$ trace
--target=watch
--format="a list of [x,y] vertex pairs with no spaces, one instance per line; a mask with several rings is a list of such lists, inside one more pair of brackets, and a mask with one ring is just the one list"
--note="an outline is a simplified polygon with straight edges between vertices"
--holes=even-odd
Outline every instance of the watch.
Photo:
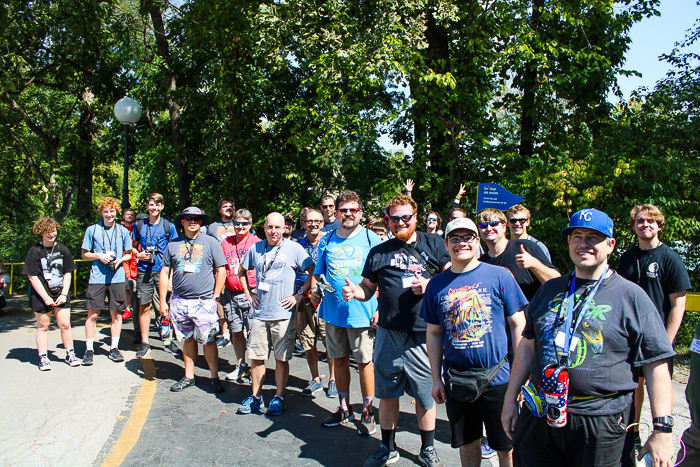
[[220,296],[214,296],[213,298],[215,302],[220,303],[221,299]]
[[666,433],[671,433],[674,425],[674,421],[673,417],[669,415],[670,416],[659,417],[653,418],[652,421],[655,430]]

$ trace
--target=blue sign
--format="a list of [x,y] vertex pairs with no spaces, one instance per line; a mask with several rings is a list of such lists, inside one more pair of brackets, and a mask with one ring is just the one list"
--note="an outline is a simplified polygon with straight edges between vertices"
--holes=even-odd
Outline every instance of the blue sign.
[[524,198],[523,196],[514,195],[498,184],[490,183],[480,183],[478,187],[477,204],[477,211],[478,211],[488,208],[492,208],[500,210],[506,210],[515,205],[520,203]]

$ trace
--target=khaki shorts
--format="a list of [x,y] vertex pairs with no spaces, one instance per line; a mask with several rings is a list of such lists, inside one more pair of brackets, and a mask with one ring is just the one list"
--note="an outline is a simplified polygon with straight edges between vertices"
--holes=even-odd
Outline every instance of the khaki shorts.
[[264,321],[253,318],[251,321],[251,330],[248,344],[247,357],[251,360],[266,360],[271,346],[273,348],[275,359],[282,361],[290,361],[293,356],[293,351],[295,339],[295,329],[296,313],[294,313],[290,319],[286,320]]
[[330,323],[326,323],[326,336],[327,352],[328,358],[332,359],[345,357],[351,353],[358,363],[368,363],[372,361],[372,357],[374,344],[369,332],[371,328],[346,328],[334,325]]
[[301,346],[304,351],[310,350],[316,348],[319,337],[326,347],[326,340],[325,321],[318,318],[318,309],[311,304],[309,298],[303,298],[299,304],[297,310],[296,330]]

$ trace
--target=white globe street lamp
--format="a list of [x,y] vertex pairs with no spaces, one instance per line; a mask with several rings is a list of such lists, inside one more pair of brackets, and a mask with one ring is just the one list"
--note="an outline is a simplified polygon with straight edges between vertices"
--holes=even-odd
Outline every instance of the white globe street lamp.
[[128,187],[128,134],[129,126],[137,123],[142,114],[142,109],[138,102],[133,99],[128,97],[124,97],[117,102],[114,107],[114,112],[115,116],[125,127],[124,152],[124,158],[123,167],[124,173],[123,178],[122,201],[121,205],[122,211],[130,207]]

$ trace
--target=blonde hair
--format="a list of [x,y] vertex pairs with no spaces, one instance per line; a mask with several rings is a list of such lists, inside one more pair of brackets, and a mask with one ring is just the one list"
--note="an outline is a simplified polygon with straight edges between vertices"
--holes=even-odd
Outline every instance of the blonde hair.
[[506,225],[507,221],[505,214],[500,210],[491,208],[488,208],[481,211],[478,216],[479,223],[487,222],[491,221],[494,216],[502,223]]
[[663,214],[657,206],[651,204],[635,205],[630,212],[629,223],[630,227],[634,228],[636,216],[639,212],[647,211],[652,220],[656,221],[657,224],[662,231],[665,225],[665,218]]

